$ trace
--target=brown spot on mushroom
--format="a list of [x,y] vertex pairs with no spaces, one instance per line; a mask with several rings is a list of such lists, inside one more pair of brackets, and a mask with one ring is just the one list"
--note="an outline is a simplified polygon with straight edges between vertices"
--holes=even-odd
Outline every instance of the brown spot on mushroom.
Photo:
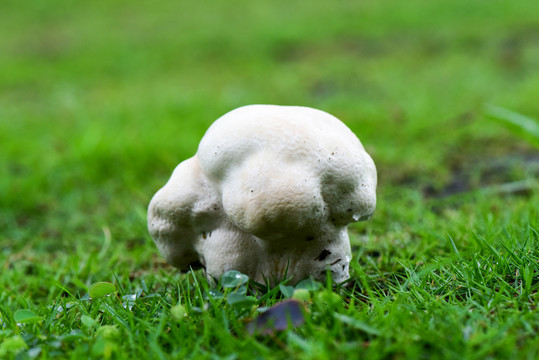
[[306,241],[310,241],[314,240],[315,237],[313,236],[307,236],[306,239]]
[[322,261],[328,257],[331,253],[329,250],[325,249],[313,260],[315,260]]
[[197,261],[189,263],[188,267],[192,269],[193,270],[202,269],[200,268],[206,269],[204,265],[199,261]]
[[332,266],[336,264],[342,260],[343,259],[338,258],[340,259],[338,259],[329,265]]
[[205,238],[206,240],[207,236],[206,232],[202,232],[202,236],[204,240]]

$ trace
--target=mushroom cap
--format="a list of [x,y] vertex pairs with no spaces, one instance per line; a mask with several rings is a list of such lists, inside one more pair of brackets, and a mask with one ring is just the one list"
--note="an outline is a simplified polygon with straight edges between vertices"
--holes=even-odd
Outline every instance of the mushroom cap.
[[155,195],[150,204],[148,218],[150,232],[160,250],[172,264],[184,270],[191,263],[198,261],[207,269],[209,275],[216,276],[229,269],[240,270],[257,279],[283,274],[283,264],[298,280],[309,275],[320,276],[330,264],[337,265],[340,271],[330,269],[339,280],[348,277],[348,266],[351,256],[346,226],[352,222],[365,219],[373,213],[376,205],[376,171],[374,163],[354,133],[339,120],[326,112],[306,107],[266,105],[249,105],[229,112],[213,123],[204,136],[194,157],[183,162],[177,167],[168,183]]
[[217,120],[209,129],[200,143],[197,154],[202,171],[211,179],[220,185],[224,210],[227,215],[240,229],[260,237],[276,237],[312,227],[326,219],[337,225],[346,225],[373,213],[376,203],[375,191],[377,179],[374,163],[353,132],[334,116],[319,110],[303,107],[289,107],[265,105],[251,105],[234,110]]

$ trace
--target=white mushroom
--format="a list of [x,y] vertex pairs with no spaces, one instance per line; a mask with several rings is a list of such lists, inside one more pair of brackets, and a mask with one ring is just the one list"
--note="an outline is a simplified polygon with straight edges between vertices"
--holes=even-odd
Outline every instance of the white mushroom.
[[295,283],[309,276],[323,280],[329,268],[334,281],[341,282],[348,278],[351,252],[347,228],[349,223],[369,218],[375,209],[377,176],[374,163],[352,131],[332,115],[312,108],[268,105],[252,105],[239,108],[226,114],[213,123],[201,141],[196,155],[180,163],[165,186],[156,193],[149,205],[148,220],[149,231],[160,251],[168,262],[184,271],[190,268],[204,267],[209,278],[218,278],[227,270],[238,270],[256,281],[273,283],[287,276]]

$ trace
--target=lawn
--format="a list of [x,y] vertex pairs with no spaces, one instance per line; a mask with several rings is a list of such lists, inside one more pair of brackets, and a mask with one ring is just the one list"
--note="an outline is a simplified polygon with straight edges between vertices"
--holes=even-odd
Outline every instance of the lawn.
[[[190,2],[96,1],[76,3],[65,0],[24,2],[6,0],[0,3],[0,359],[68,358],[385,359],[419,358],[468,359],[535,359],[539,357],[539,215],[539,150],[528,138],[486,115],[485,104],[499,106],[539,120],[539,1],[410,0],[356,1]],[[356,133],[378,166],[378,206],[373,219],[349,226],[353,255],[350,280],[345,287],[305,281],[295,289],[284,283],[272,289],[252,284],[208,283],[200,270],[183,275],[162,260],[146,229],[146,209],[151,196],[166,182],[177,163],[193,155],[206,129],[219,116],[239,106],[257,103],[312,106],[337,116]],[[302,325],[267,335],[252,333],[254,320],[266,309],[290,297],[297,298],[303,308]],[[91,285],[102,282],[114,284],[114,294],[89,297]]]

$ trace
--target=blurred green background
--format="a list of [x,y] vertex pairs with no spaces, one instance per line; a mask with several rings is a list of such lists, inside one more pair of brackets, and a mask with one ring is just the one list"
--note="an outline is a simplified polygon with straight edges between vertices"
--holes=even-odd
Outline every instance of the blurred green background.
[[[0,4],[0,358],[112,358],[169,357],[218,358],[357,358],[537,358],[538,254],[539,150],[485,114],[485,104],[493,104],[539,120],[539,0],[510,0],[216,1],[132,1],[2,0]],[[278,288],[259,298],[250,298],[248,313],[239,313],[229,297],[208,301],[202,294],[208,287],[200,271],[186,277],[164,263],[146,229],[146,207],[152,195],[167,181],[176,164],[193,155],[208,126],[221,115],[240,106],[255,103],[310,106],[336,115],[356,133],[378,166],[378,207],[372,220],[350,225],[353,255],[349,288],[313,290],[306,325],[268,339],[247,335],[245,323],[282,298]],[[89,285],[104,281],[115,283],[118,296],[88,301]],[[117,339],[107,345],[98,333],[115,328]],[[137,298],[133,310],[125,298]],[[21,312],[32,318],[21,324]]]
[[[146,230],[145,210],[151,196],[164,184],[177,163],[193,155],[207,127],[219,116],[239,106],[256,103],[311,106],[338,116],[357,134],[377,164],[379,175],[379,209],[374,221],[354,227],[356,231],[387,239],[389,233],[423,226],[413,222],[426,219],[425,227],[439,221],[451,229],[451,214],[438,217],[428,199],[481,188],[485,186],[530,178],[529,164],[537,164],[538,151],[483,115],[483,103],[493,103],[539,119],[539,1],[440,0],[382,1],[204,1],[106,1],[76,2],[57,0],[24,2],[7,0],[0,4],[0,253],[12,260],[18,256],[63,257],[81,246],[88,252],[101,250],[104,234],[111,233],[113,246],[126,250],[123,258],[131,271],[157,255]],[[505,159],[497,177],[485,177],[482,171],[501,159]],[[518,198],[526,204],[531,198]],[[464,219],[459,226],[470,225]]]

